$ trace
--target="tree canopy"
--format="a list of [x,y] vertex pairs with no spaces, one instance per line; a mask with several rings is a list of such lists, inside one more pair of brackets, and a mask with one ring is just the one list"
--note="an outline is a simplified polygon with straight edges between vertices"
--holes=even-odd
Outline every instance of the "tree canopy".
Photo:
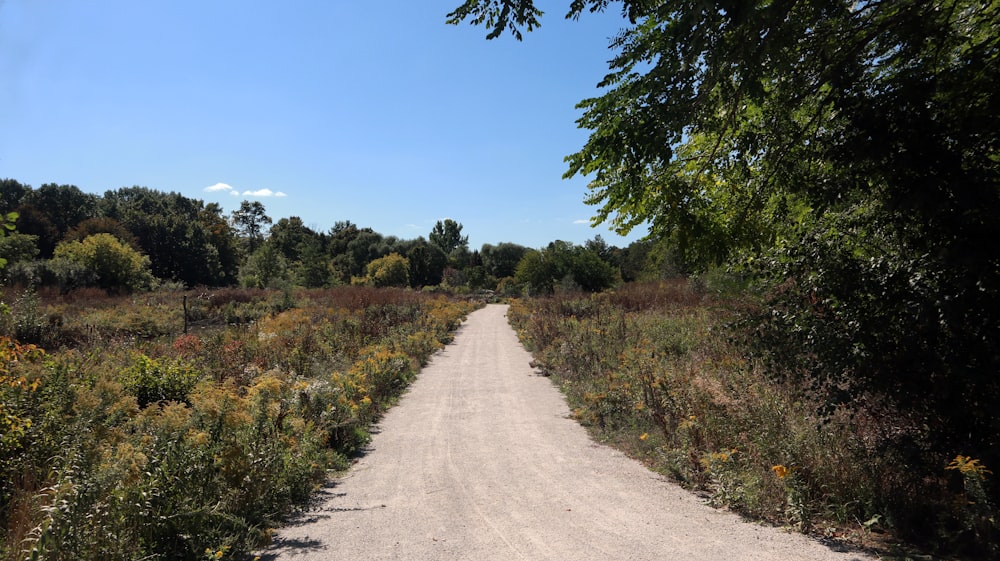
[[[620,5],[626,26],[610,44],[615,51],[599,97],[582,100],[579,125],[591,132],[583,148],[568,157],[567,177],[582,174],[591,178],[588,202],[598,207],[595,222],[607,222],[620,233],[648,223],[654,236],[671,239],[678,259],[688,271],[726,262],[772,281],[772,298],[758,338],[781,371],[808,372],[819,386],[849,388],[848,399],[872,389],[922,416],[950,447],[1000,453],[1000,427],[992,408],[1000,399],[1000,350],[988,342],[1000,339],[1000,245],[1000,138],[1000,3],[971,0],[762,0],[707,2],[692,0],[572,0],[567,18]],[[487,25],[489,38],[535,28],[542,15],[532,0],[468,0],[448,16],[450,21]]]
[[429,235],[429,241],[440,248],[446,254],[450,254],[457,249],[468,249],[468,236],[461,236],[463,225],[451,219],[446,219],[443,221],[437,221]]

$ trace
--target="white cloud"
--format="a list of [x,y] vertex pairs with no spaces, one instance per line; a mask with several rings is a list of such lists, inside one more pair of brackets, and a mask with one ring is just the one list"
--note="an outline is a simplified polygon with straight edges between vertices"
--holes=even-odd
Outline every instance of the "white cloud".
[[575,224],[590,224],[591,221],[587,219],[579,219],[572,222]]
[[288,195],[282,191],[274,192],[267,188],[254,191],[244,191],[242,196],[261,197],[285,197]]
[[224,183],[217,183],[205,188],[204,191],[209,192],[227,192],[233,196],[238,196],[239,192],[235,190],[232,186]]

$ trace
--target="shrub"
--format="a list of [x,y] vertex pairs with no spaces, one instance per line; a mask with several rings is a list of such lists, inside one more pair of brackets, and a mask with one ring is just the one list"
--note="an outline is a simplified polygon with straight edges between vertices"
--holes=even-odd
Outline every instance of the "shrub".
[[120,379],[125,389],[137,399],[140,407],[145,407],[153,403],[164,401],[184,402],[201,377],[200,373],[192,367],[178,360],[165,359],[161,360],[153,359],[143,354],[136,354],[133,364],[121,373]]
[[54,259],[61,266],[52,265],[62,273],[63,281],[67,286],[79,281],[83,278],[73,271],[80,270],[93,274],[93,279],[85,281],[110,291],[122,290],[133,291],[148,288],[153,279],[150,269],[150,260],[111,234],[99,233],[87,237],[81,241],[62,242],[55,248]]
[[391,253],[384,257],[374,260],[367,265],[367,282],[376,287],[407,287],[409,284],[409,273],[410,265],[408,260],[404,257],[396,253]]

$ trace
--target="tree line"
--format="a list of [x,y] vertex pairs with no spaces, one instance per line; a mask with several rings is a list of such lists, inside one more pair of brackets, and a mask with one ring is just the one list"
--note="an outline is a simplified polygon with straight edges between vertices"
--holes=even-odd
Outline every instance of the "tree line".
[[468,290],[498,290],[508,294],[547,294],[560,289],[598,291],[653,272],[647,245],[638,242],[625,248],[610,247],[599,235],[582,245],[557,240],[537,250],[506,241],[471,250],[462,224],[450,218],[437,222],[427,236],[409,239],[387,236],[348,221],[338,221],[328,231],[317,231],[295,216],[273,221],[260,201],[245,201],[227,216],[220,205],[144,187],[129,187],[106,191],[103,196],[87,193],[73,185],[44,184],[36,189],[12,179],[0,180],[0,215],[10,216],[8,234],[0,238],[0,257],[8,261],[3,273],[6,284],[25,286],[54,286],[64,291],[94,286],[113,292],[142,290],[171,283],[175,286],[324,287],[351,284],[421,288],[440,286]]

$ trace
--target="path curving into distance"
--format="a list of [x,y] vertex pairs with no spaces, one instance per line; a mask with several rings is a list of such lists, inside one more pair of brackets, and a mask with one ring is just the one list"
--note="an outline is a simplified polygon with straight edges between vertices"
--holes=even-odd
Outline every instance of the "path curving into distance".
[[382,419],[369,450],[346,475],[325,489],[318,504],[277,532],[273,546],[261,554],[262,561],[453,560],[485,561],[540,560],[677,560],[694,561],[783,560],[849,561],[870,559],[856,552],[838,552],[801,535],[741,521],[737,515],[708,507],[697,498],[618,452],[591,441],[584,428],[569,417],[569,410],[557,387],[529,367],[530,357],[505,319],[506,306],[492,305],[471,314],[452,343],[434,357],[398,404]]

